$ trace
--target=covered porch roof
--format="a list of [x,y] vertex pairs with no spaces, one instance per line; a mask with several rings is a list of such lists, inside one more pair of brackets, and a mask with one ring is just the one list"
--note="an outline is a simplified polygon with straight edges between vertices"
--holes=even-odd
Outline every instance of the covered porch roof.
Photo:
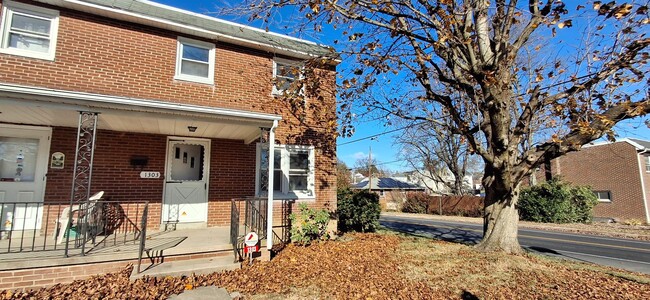
[[[107,130],[211,138],[236,139],[249,143],[257,139],[260,134],[260,127],[271,128],[274,122],[282,119],[278,115],[202,106],[175,103],[146,99],[131,98],[94,94],[7,84],[0,84],[0,122],[37,125],[72,127],[78,127],[79,111],[99,112],[98,128]],[[195,132],[189,131],[188,126],[197,127]]]

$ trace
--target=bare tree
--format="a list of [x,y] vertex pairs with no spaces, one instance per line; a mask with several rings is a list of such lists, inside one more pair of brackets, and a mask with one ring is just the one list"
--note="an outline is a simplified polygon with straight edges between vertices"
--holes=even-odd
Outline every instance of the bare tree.
[[415,174],[428,189],[440,194],[463,195],[470,193],[472,188],[464,181],[469,169],[475,168],[476,161],[472,161],[470,152],[460,135],[454,135],[447,131],[445,126],[432,126],[427,121],[408,126],[401,135],[396,138],[396,142],[401,146],[401,155],[414,170]]
[[371,175],[374,177],[380,177],[388,175],[389,171],[383,168],[379,167],[376,159],[360,158],[355,162],[354,169],[358,173],[362,174],[363,176],[368,177]]
[[[482,158],[484,165],[483,185],[486,189],[484,237],[477,247],[483,250],[496,250],[514,253],[522,251],[517,238],[518,216],[517,205],[521,181],[543,162],[580,149],[582,145],[604,136],[615,138],[614,126],[620,121],[647,114],[650,110],[647,61],[650,38],[646,37],[649,15],[646,1],[631,1],[623,4],[594,2],[587,9],[582,5],[569,8],[564,2],[555,0],[530,1],[504,0],[391,0],[250,0],[247,9],[252,19],[259,18],[269,21],[279,9],[293,5],[305,18],[300,29],[311,28],[312,32],[339,30],[346,38],[335,43],[349,60],[349,74],[343,73],[340,96],[343,121],[350,121],[360,105],[379,116],[427,122],[433,126],[440,125],[439,116],[448,116],[452,122],[451,132],[461,135],[471,150]],[[539,53],[535,60],[521,60],[527,53]],[[347,124],[343,124],[342,134],[350,133]],[[379,91],[391,97],[375,97]]]

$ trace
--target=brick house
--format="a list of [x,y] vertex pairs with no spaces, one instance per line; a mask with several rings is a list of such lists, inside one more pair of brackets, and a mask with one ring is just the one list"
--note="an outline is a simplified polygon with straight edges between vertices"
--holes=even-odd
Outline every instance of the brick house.
[[[337,59],[321,59],[332,55],[331,48],[307,41],[265,31],[147,1],[131,0],[1,0],[0,44],[0,203],[35,203],[37,211],[46,209],[48,203],[83,201],[96,191],[104,191],[107,198],[117,202],[148,201],[147,228],[156,229],[169,224],[190,227],[229,226],[231,219],[231,199],[255,196],[273,203],[267,211],[269,223],[277,218],[278,200],[290,199],[319,207],[336,208],[335,141],[336,120],[335,79]],[[39,213],[26,205],[24,211],[15,212],[13,223],[32,224],[41,229],[52,220],[40,220]],[[303,84],[299,101],[288,99],[288,85]],[[1,222],[8,225],[6,211]]]
[[634,219],[644,222],[650,223],[650,201],[647,197],[650,193],[650,142],[638,139],[624,138],[613,142],[602,142],[585,145],[580,151],[570,153],[554,160],[542,167],[534,176],[533,182],[547,179],[552,176],[558,175],[569,182],[579,185],[587,185],[592,187],[600,201],[594,209],[594,218],[614,218],[622,221]]

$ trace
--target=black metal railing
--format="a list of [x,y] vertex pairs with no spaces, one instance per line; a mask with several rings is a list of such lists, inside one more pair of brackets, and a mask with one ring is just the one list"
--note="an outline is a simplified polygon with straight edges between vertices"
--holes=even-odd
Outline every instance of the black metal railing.
[[[232,199],[231,206],[231,216],[230,241],[232,245],[236,260],[240,259],[242,256],[244,234],[251,231],[256,232],[261,240],[267,239],[267,223],[268,201],[266,198],[258,198],[251,197],[245,198]],[[291,225],[289,217],[292,211],[292,204],[296,201],[292,200],[283,200],[277,199],[273,202],[281,202],[282,212],[280,216],[280,225],[273,225],[273,235],[270,242],[275,246],[281,248],[290,241],[290,231]],[[244,211],[243,220],[241,220],[242,214],[242,207]]]
[[233,253],[235,257],[235,261],[239,260],[241,256],[240,250],[241,248],[240,244],[242,241],[242,236],[240,232],[240,225],[241,227],[240,218],[240,211],[241,211],[240,207],[241,201],[232,198],[231,202],[230,235],[230,242],[233,248]]
[[283,248],[286,244],[290,242],[291,238],[291,230],[292,224],[289,216],[293,213],[293,207],[296,200],[276,200],[281,202],[281,206],[280,225],[273,225],[273,231],[274,235],[273,240],[273,245],[274,249],[279,249]]
[[141,273],[141,264],[143,253],[145,250],[145,246],[147,235],[147,230],[148,208],[148,204],[147,202],[143,211],[141,221],[140,232],[139,247],[138,262],[137,273]]
[[20,202],[10,202],[0,203],[0,255],[13,253],[64,250],[64,256],[75,255],[84,255],[96,249],[120,245],[137,241],[143,226],[138,224],[143,217],[143,211],[148,205],[146,201],[126,202],[100,200],[93,203],[86,203],[79,205],[70,205],[70,202],[52,202],[42,203]]
[[245,232],[256,232],[258,235],[260,240],[266,239],[267,229],[267,216],[268,200],[261,198],[245,198],[245,215],[244,224]]

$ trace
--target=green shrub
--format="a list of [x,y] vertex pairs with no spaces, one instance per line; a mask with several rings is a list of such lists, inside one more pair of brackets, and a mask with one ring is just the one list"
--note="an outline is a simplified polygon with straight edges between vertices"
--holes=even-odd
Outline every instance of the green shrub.
[[330,217],[330,213],[325,209],[316,210],[308,207],[306,203],[299,203],[299,214],[291,213],[290,218],[292,226],[290,233],[292,242],[301,245],[309,245],[314,241],[330,239],[327,231],[327,227]]
[[379,202],[379,197],[376,193],[372,193],[364,190],[353,192],[349,190],[342,190],[338,192],[337,198],[338,230],[342,232],[356,231],[359,232],[375,232],[379,227],[379,218],[381,210]]
[[431,197],[425,193],[419,192],[415,192],[411,193],[408,193],[405,201],[402,205],[402,212],[411,213],[416,213],[421,214],[430,213],[429,209],[431,201]]
[[573,186],[559,179],[554,179],[539,185],[530,187],[522,190],[518,205],[520,217],[522,220],[538,222],[555,223],[586,223],[591,222],[593,212],[593,208],[598,202],[597,198],[590,187],[582,186]]

